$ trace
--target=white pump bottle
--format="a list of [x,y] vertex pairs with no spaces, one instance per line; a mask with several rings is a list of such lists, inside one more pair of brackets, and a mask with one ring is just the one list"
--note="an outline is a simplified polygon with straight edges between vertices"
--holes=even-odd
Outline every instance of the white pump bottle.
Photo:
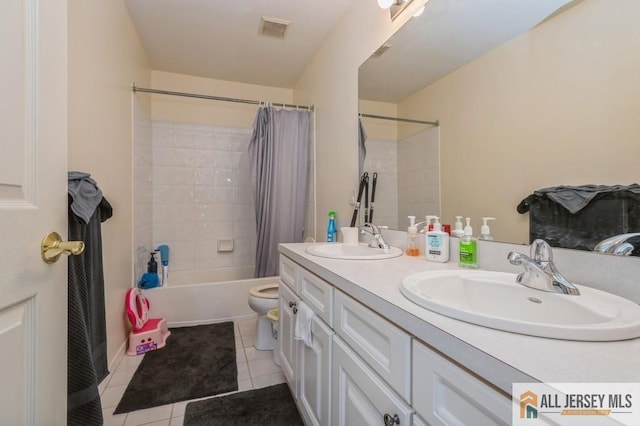
[[440,218],[436,216],[427,216],[427,227],[432,217],[435,221],[433,224],[433,230],[426,232],[426,245],[425,258],[429,261],[445,263],[449,260],[449,233],[442,231],[442,226],[439,220]]

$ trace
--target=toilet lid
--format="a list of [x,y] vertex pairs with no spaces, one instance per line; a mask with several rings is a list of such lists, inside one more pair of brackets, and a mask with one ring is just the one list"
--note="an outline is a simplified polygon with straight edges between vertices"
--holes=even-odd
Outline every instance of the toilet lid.
[[258,298],[271,299],[278,299],[278,287],[279,287],[278,283],[272,283],[270,284],[266,284],[254,287],[250,289],[250,295]]

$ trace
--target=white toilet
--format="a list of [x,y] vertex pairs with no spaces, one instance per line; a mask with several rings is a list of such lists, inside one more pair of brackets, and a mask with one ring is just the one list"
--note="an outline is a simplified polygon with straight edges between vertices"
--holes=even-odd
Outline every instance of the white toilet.
[[265,317],[268,311],[278,306],[278,282],[255,286],[249,290],[248,304],[258,315],[256,330],[255,348],[259,350],[272,350],[275,346],[275,340],[272,331],[272,324],[271,320]]

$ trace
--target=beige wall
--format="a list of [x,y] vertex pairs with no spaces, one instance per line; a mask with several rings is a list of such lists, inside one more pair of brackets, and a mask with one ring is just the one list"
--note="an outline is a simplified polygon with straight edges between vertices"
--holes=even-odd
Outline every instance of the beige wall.
[[400,116],[412,116],[411,111],[420,110],[420,116],[437,118],[441,121],[442,213],[445,222],[453,221],[455,215],[472,216],[475,232],[479,231],[480,216],[496,216],[498,220],[491,227],[494,237],[502,241],[525,242],[528,237],[528,216],[515,213],[516,204],[535,190],[546,186],[592,184],[629,184],[638,181],[640,89],[640,37],[637,18],[640,14],[640,3],[635,0],[616,0],[615,7],[607,0],[586,0],[573,8],[449,75],[402,102],[399,107]]
[[[366,132],[368,139],[377,140],[398,141],[398,121],[362,117],[361,119]],[[365,100],[360,99],[359,102],[359,112],[369,114],[391,117],[398,117],[398,104]]]
[[[228,127],[251,128],[257,111],[257,105],[221,101],[217,101],[162,95],[139,94],[140,98],[147,97],[152,99],[152,120],[180,121],[188,123],[209,124]],[[151,84],[154,89],[200,94],[248,100],[266,101],[274,103],[291,103],[293,98],[293,90],[280,88],[256,85],[164,72],[154,70],[151,74]]]
[[315,105],[315,130],[317,168],[316,177],[317,185],[316,208],[317,217],[316,238],[321,241],[326,241],[327,212],[333,210],[337,212],[338,225],[343,226],[349,222],[353,209],[348,203],[349,193],[358,187],[357,154],[358,78],[358,67],[362,63],[408,19],[413,11],[426,2],[421,0],[414,1],[401,16],[391,22],[388,11],[379,9],[376,2],[369,0],[356,0],[351,8],[334,28],[308,66],[294,88],[295,102]]
[[122,1],[71,1],[69,8],[69,169],[85,171],[91,174],[96,180],[113,207],[113,217],[102,224],[103,252],[107,322],[108,354],[110,363],[126,338],[126,323],[123,311],[125,292],[132,285],[133,264],[132,241],[132,111],[131,82],[147,86],[150,81],[150,72],[144,52]]

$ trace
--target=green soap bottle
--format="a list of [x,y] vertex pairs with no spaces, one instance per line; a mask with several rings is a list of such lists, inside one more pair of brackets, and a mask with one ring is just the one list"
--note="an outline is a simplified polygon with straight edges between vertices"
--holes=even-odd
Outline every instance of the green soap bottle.
[[464,228],[464,235],[460,238],[459,247],[459,266],[467,268],[478,268],[477,259],[477,241],[472,237],[473,231],[470,225],[470,218],[466,218],[466,225]]

